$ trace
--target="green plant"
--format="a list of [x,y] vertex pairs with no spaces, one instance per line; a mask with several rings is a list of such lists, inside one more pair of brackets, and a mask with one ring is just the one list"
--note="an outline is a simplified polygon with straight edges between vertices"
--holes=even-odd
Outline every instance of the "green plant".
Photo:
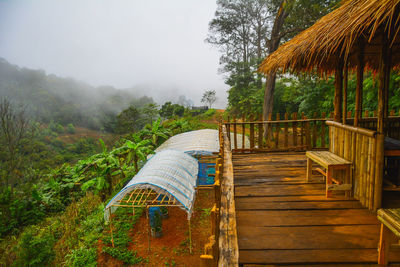
[[79,248],[71,251],[71,253],[66,256],[66,263],[65,261],[66,266],[81,267],[92,267],[97,266],[97,252],[95,248],[89,248],[81,247]]
[[138,264],[144,262],[144,260],[143,258],[136,255],[136,253],[128,250],[124,249],[109,247],[103,247],[103,252],[108,254],[112,256],[112,257],[122,261],[125,263],[130,264]]
[[38,227],[30,227],[23,233],[20,240],[18,244],[18,260],[14,264],[17,266],[44,266],[49,264],[54,257],[55,253],[53,249],[53,245],[55,244],[56,240],[54,236],[50,232],[45,229],[41,229]]
[[70,134],[74,134],[75,132],[75,128],[73,124],[71,123],[69,123],[66,127],[65,131]]

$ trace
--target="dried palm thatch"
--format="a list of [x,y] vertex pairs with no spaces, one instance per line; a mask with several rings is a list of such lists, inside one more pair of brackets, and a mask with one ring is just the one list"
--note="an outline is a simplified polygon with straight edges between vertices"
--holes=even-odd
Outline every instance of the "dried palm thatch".
[[350,69],[356,67],[356,52],[362,44],[364,47],[364,58],[367,68],[374,70],[379,69],[379,64],[380,50],[383,34],[387,35],[392,51],[392,65],[400,65],[400,46],[399,41],[400,19],[399,15],[400,5],[400,0],[344,0],[337,9],[318,20],[314,25],[302,32],[286,43],[281,46],[264,60],[260,66],[258,71],[265,74],[278,71],[289,71],[295,73],[317,71],[321,73],[329,73],[333,72],[340,56],[347,61]]

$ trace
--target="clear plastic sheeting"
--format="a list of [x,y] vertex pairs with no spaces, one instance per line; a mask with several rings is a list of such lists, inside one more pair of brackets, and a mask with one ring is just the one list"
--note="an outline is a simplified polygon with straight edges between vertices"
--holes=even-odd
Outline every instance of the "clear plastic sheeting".
[[203,129],[201,130],[191,131],[176,135],[170,138],[155,150],[156,153],[162,151],[169,149],[185,152],[191,155],[212,155],[212,153],[218,153],[219,149],[219,134],[218,130],[208,129]]
[[119,205],[121,200],[135,189],[151,189],[158,193],[166,195],[171,199],[176,199],[187,212],[190,219],[192,211],[195,195],[195,189],[198,171],[198,164],[197,160],[184,152],[173,150],[164,150],[151,157],[142,168],[122,190],[109,202],[105,208],[105,212],[104,217],[107,222],[109,219],[109,207],[112,214],[118,207],[113,205]]

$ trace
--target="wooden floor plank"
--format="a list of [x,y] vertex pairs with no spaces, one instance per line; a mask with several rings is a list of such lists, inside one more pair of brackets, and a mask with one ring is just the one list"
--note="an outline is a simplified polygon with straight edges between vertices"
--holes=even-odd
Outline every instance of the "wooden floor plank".
[[[357,200],[342,195],[335,195],[331,198],[325,198],[325,183],[320,176],[314,176],[311,182],[305,182],[306,170],[306,160],[305,153],[289,152],[291,153],[237,154],[233,155],[235,190],[236,213],[239,249],[239,262],[245,266],[263,266],[271,266],[287,264],[299,266],[315,266],[323,264],[325,266],[351,266],[356,267],[360,264],[368,264],[363,266],[375,266],[377,259],[377,247],[379,235],[379,223],[375,214],[362,207]],[[391,253],[390,257],[391,261],[400,262],[400,253]]]
[[[375,249],[343,249],[321,250],[244,250],[240,251],[239,258],[239,263],[251,263],[274,264],[317,263],[376,263],[378,255],[376,247]],[[389,257],[392,262],[400,262],[400,254],[391,252]]]
[[242,250],[261,249],[311,249],[361,249],[359,248],[370,249],[377,248],[378,244],[376,236],[379,236],[380,230],[379,225],[353,225],[349,226],[319,226],[307,227],[303,226],[299,227],[260,227],[238,226],[238,238],[239,246]]
[[266,202],[244,201],[240,199],[242,198],[238,198],[235,203],[236,206],[236,210],[297,210],[301,209],[305,210],[314,209],[363,209],[362,205],[357,201],[309,201],[275,202]]
[[235,197],[238,196],[277,196],[300,195],[316,195],[320,194],[325,193],[325,185],[321,184],[303,184],[299,185],[268,185],[246,186],[241,186],[235,187]]
[[236,211],[238,225],[255,226],[309,226],[316,225],[314,226],[323,225],[362,225],[379,224],[377,217],[373,215],[373,213],[365,209],[346,209],[344,210],[256,210],[252,211],[240,210]]

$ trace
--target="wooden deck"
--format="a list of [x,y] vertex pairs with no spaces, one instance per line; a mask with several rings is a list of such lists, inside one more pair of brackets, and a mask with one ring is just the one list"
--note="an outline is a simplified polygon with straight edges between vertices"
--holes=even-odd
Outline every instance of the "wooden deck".
[[[239,249],[239,263],[244,266],[301,264],[305,265],[316,264],[326,264],[332,266],[341,264],[358,266],[360,264],[375,264],[377,260],[377,250],[380,229],[376,214],[362,207],[358,201],[344,196],[336,195],[329,199],[325,198],[325,183],[318,177],[310,182],[306,183],[306,160],[305,153],[265,153],[261,154],[234,154],[233,159],[237,226]],[[400,263],[400,252],[390,254],[390,259]]]

